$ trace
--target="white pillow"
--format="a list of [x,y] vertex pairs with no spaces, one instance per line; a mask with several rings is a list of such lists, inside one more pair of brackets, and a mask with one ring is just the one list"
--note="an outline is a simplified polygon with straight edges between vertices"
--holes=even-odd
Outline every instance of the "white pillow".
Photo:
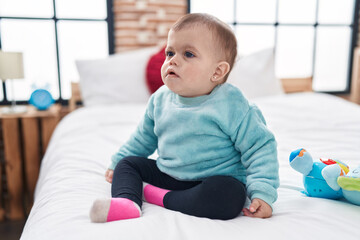
[[146,103],[150,95],[150,93],[146,85],[145,78],[146,65],[150,57],[158,51],[159,47],[150,47],[112,55],[105,59],[93,60],[80,60],[76,61],[77,70],[78,70],[80,78],[80,89],[83,102],[85,106],[90,106],[121,103]]
[[[76,61],[77,68],[80,76],[80,88],[83,102],[85,106],[90,106],[123,103],[146,103],[150,96],[150,92],[147,87],[145,78],[146,66],[151,56],[160,50],[158,46],[129,51],[112,55],[105,59],[93,60],[80,60]],[[266,49],[241,58],[236,62],[228,78],[228,82],[239,88],[247,98],[251,98],[271,95],[282,94],[283,90],[280,81],[275,77],[274,68],[274,54],[273,49]]]
[[272,49],[267,49],[245,56],[241,58],[235,63],[233,68],[229,75],[227,82],[239,88],[247,98],[251,99],[257,97],[282,94],[284,93],[280,80],[275,77],[274,62],[274,49],[270,48]]

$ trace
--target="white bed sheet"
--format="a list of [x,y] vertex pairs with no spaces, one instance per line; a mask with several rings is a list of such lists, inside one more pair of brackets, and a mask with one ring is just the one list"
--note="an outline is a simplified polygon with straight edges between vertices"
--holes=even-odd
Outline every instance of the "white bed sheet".
[[269,127],[275,134],[278,144],[280,168],[280,184],[278,201],[274,205],[273,217],[269,219],[256,219],[240,216],[235,219],[226,221],[194,217],[146,203],[143,206],[143,214],[141,218],[101,224],[90,223],[88,212],[95,198],[110,197],[110,184],[104,180],[104,173],[110,162],[110,157],[128,137],[135,128],[145,109],[145,105],[120,105],[82,108],[68,115],[56,128],[43,161],[35,195],[35,202],[25,226],[21,239],[132,239],[258,239],[318,239],[359,239],[360,207],[347,202],[307,197],[300,193],[302,186],[302,176],[289,167],[288,158],[291,151],[301,147],[305,148],[315,157],[327,157],[341,160],[354,168],[360,164],[360,107],[330,95],[311,93],[302,93],[257,99],[254,101],[264,113]]

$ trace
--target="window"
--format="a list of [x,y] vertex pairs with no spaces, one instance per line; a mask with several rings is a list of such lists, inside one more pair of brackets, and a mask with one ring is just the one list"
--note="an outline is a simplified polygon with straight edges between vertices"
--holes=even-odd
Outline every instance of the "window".
[[243,55],[271,47],[275,48],[276,74],[278,78],[299,78],[313,76],[313,87],[315,91],[339,93],[349,92],[353,51],[356,41],[359,5],[359,1],[355,0],[224,0],[220,1],[190,0],[189,5],[189,12],[206,12],[216,16],[233,27],[235,33],[238,39],[239,54]]
[[33,90],[37,88],[46,88],[58,102],[63,102],[71,97],[71,81],[78,81],[79,77],[76,68],[75,61],[79,59],[88,59],[103,58],[114,52],[112,8],[112,0],[0,0],[0,48],[4,51],[14,51],[23,53],[25,78],[14,82],[14,96],[11,95],[10,84],[2,84],[0,91],[0,104],[8,104],[13,98],[21,103],[27,102]]

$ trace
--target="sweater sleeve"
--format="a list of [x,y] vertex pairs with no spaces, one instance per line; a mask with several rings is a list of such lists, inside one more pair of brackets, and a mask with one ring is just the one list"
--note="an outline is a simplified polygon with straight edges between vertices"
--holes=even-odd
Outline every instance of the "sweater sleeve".
[[279,167],[277,157],[277,148],[274,136],[268,129],[266,126],[265,120],[261,112],[256,106],[252,105],[246,114],[238,127],[235,138],[235,147],[241,154],[241,159],[242,163],[246,169],[247,176],[246,181],[247,192],[250,199],[259,198],[266,202],[272,207],[272,204],[277,200],[277,189],[279,186],[279,175],[278,171]]
[[151,155],[156,150],[157,146],[157,137],[154,132],[154,128],[153,109],[153,102],[151,98],[150,100],[145,113],[141,121],[138,125],[135,131],[130,137],[125,144],[121,146],[119,150],[112,156],[111,161],[109,168],[113,170],[121,159],[127,156],[138,156],[147,157]]

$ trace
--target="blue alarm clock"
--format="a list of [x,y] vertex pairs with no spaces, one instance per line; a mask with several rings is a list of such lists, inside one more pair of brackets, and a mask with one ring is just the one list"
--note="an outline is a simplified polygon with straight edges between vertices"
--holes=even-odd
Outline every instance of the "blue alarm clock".
[[39,110],[45,110],[49,108],[55,101],[49,91],[48,91],[44,89],[37,89],[32,93],[30,98],[29,103],[36,107]]

